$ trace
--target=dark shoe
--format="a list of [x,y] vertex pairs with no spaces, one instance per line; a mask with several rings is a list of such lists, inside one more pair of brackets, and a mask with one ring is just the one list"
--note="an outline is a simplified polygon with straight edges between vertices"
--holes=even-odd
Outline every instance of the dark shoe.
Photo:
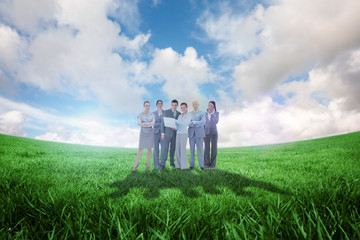
[[200,167],[201,170],[205,170],[205,168],[204,167]]
[[192,170],[195,168],[193,167],[188,168],[191,170]]

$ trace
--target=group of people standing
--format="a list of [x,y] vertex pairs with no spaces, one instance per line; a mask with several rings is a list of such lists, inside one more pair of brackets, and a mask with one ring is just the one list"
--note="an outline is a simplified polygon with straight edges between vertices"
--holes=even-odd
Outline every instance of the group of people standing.
[[[178,105],[178,100],[172,100],[170,109],[166,110],[162,109],[164,103],[159,99],[156,103],[157,110],[150,113],[150,102],[145,100],[144,105],[145,110],[138,115],[138,125],[141,127],[139,141],[139,148],[132,171],[134,171],[138,168],[143,149],[147,149],[147,160],[146,169],[150,168],[149,164],[152,152],[152,148],[154,148],[154,168],[159,169],[165,169],[168,155],[170,159],[170,166],[182,169],[188,169],[188,164],[186,147],[187,143],[187,138],[189,138],[190,148],[190,169],[194,169],[195,165],[195,148],[196,146],[199,165],[200,169],[214,169],[216,165],[218,135],[217,128],[217,124],[219,120],[219,112],[216,111],[216,102],[210,101],[206,112],[199,111],[199,104],[196,100],[192,103],[193,111],[188,112],[188,105],[184,102],[180,104],[181,112],[177,111]],[[176,128],[171,128],[164,125],[164,117],[175,118]],[[205,143],[205,149],[202,148]]]

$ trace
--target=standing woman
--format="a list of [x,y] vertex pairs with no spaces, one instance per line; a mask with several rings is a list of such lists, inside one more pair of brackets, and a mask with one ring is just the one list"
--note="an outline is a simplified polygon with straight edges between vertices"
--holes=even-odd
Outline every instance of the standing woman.
[[154,114],[150,112],[149,113],[150,108],[150,104],[149,101],[145,101],[144,104],[145,111],[139,114],[138,117],[138,125],[141,126],[139,141],[139,148],[134,165],[132,171],[134,171],[138,168],[138,164],[142,154],[143,149],[148,149],[147,154],[147,163],[146,168],[148,171],[149,167],[149,163],[151,156],[151,150],[154,146],[154,135],[152,126],[154,125],[155,121]]
[[[204,160],[204,167],[207,168],[214,169],[216,165],[217,149],[218,134],[217,129],[217,124],[219,120],[219,112],[216,111],[216,105],[214,101],[211,101],[208,103],[208,107],[207,111],[204,116],[206,121],[205,124],[205,139]],[[210,144],[211,146],[211,159],[210,156]]]
[[161,139],[161,118],[163,113],[162,106],[163,108],[163,104],[162,100],[157,100],[156,103],[157,110],[153,112],[155,118],[154,131],[154,150],[153,154],[154,164],[154,168],[158,169],[159,167],[160,169],[159,154],[159,145],[160,145],[162,149],[162,145],[163,141]]

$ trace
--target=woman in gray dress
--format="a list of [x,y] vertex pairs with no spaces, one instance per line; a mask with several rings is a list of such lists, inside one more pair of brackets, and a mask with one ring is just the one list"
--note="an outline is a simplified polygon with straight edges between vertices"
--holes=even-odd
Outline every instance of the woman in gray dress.
[[147,154],[147,163],[146,168],[148,171],[149,167],[149,163],[152,153],[151,148],[155,147],[154,146],[154,135],[152,126],[154,125],[155,121],[154,114],[149,111],[150,109],[150,105],[149,101],[145,101],[144,104],[145,111],[139,114],[138,117],[138,125],[141,126],[139,141],[139,148],[135,162],[132,171],[134,171],[138,168],[138,164],[142,154],[143,149],[148,149]]

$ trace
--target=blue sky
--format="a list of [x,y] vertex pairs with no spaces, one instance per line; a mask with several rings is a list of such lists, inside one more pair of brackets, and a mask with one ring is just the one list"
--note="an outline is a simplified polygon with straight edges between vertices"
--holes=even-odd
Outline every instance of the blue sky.
[[143,110],[142,102],[149,99],[155,111],[155,101],[162,98],[165,108],[169,108],[173,98],[190,103],[197,99],[204,111],[209,100],[215,100],[220,112],[219,133],[219,143],[221,147],[254,145],[293,141],[326,136],[360,130],[360,96],[360,61],[360,4],[357,0],[333,1],[318,0],[236,1],[185,0],[181,1],[157,0],[150,1],[108,0],[87,1],[83,0],[41,0],[31,3],[25,0],[1,0],[0,5],[0,133],[45,140],[83,144],[124,147],[137,147],[139,130],[135,116]]

